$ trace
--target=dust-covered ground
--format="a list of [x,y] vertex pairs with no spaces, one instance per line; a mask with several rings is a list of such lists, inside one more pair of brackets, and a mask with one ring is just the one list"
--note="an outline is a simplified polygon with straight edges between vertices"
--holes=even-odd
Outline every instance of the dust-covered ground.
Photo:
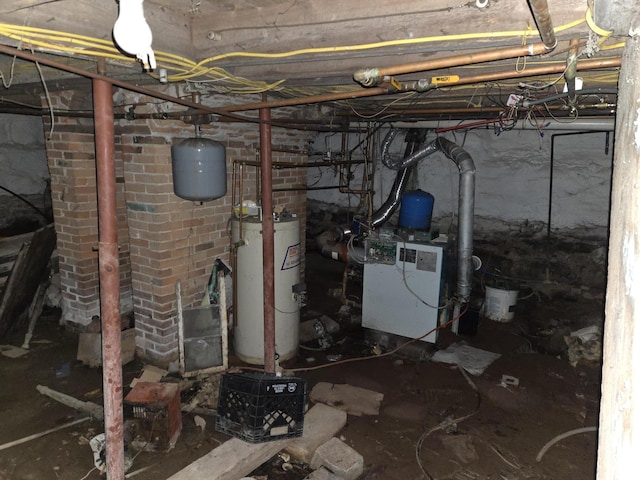
[[[460,341],[501,355],[479,376],[463,374],[457,367],[431,361],[432,348],[420,349],[413,345],[392,355],[383,355],[390,350],[357,327],[358,308],[338,314],[341,304],[334,294],[341,288],[343,265],[322,258],[314,251],[307,255],[308,304],[302,319],[312,318],[324,314],[340,322],[342,330],[333,336],[334,344],[323,351],[301,349],[298,357],[285,365],[288,369],[327,364],[327,368],[298,373],[311,389],[317,382],[345,383],[385,394],[378,415],[350,416],[339,436],[364,457],[364,479],[396,480],[419,479],[563,480],[595,478],[596,432],[579,433],[554,444],[537,460],[544,445],[558,435],[574,429],[597,426],[601,369],[592,345],[579,345],[571,350],[565,338],[579,328],[602,324],[602,296],[578,285],[562,288],[552,284],[530,284],[530,290],[523,290],[513,322],[503,323],[480,317],[475,336],[457,336],[443,329],[436,346],[441,349]],[[8,443],[64,424],[85,415],[36,392],[36,385],[43,385],[83,400],[102,403],[102,371],[76,362],[77,337],[59,326],[56,312],[46,312],[39,321],[28,354],[18,358],[0,357],[0,480],[80,480],[101,478],[94,466],[89,440],[104,430],[100,421],[89,420],[6,449]],[[184,413],[181,437],[170,451],[132,451],[133,461],[130,471],[139,480],[159,480],[167,478],[229,438],[214,430],[215,417],[199,414],[206,424],[196,425],[194,413]],[[302,479],[309,471],[306,466],[277,457],[254,473],[266,479]],[[123,368],[125,387],[139,374],[143,365],[136,360]],[[21,346],[25,330],[19,329],[1,342]],[[373,359],[344,364],[334,360],[373,355]],[[182,401],[186,404],[197,389],[197,384],[184,391]],[[487,279],[477,274],[477,289]]]

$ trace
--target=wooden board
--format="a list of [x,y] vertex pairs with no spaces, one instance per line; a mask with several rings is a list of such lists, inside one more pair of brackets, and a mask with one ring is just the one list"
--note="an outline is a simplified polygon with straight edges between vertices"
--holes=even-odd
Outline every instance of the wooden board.
[[31,240],[33,232],[22,234],[0,239],[0,296],[10,274],[16,259],[23,245]]
[[[207,454],[181,470],[169,478],[169,480],[198,480],[206,478],[208,480],[237,480],[248,474],[264,463],[283,449],[291,447],[294,453],[302,458],[309,458],[318,446],[337,433],[346,424],[346,416],[342,416],[340,412],[334,412],[324,405],[315,405],[305,416],[304,434],[302,438],[293,438],[258,444],[251,444],[236,438],[232,438]],[[327,429],[326,423],[330,423],[331,427]]]
[[23,313],[31,302],[39,285],[47,274],[47,266],[52,253],[55,247],[56,239],[54,226],[51,224],[34,232],[31,242],[24,244],[17,257],[2,294],[0,301],[0,339],[4,336],[9,329],[17,325]]

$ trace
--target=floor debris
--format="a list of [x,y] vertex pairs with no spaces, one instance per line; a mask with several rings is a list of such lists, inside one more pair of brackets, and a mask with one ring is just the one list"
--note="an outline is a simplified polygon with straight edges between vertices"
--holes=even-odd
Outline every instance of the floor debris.
[[470,346],[465,342],[459,342],[451,345],[444,350],[440,350],[433,355],[432,360],[436,362],[458,365],[474,376],[478,376],[482,374],[490,364],[500,357],[500,354],[490,352]]
[[133,388],[139,382],[160,382],[164,376],[168,375],[168,371],[152,365],[145,365],[142,370],[140,376],[133,379],[129,386]]
[[28,350],[18,347],[11,345],[0,345],[0,354],[9,358],[18,358],[27,354]]
[[63,393],[54,390],[42,385],[38,385],[36,388],[38,392],[74,409],[82,411],[89,414],[96,419],[101,420],[104,418],[104,412],[102,406],[89,402],[82,401]]
[[320,382],[313,387],[308,399],[314,402],[324,403],[356,416],[369,415],[378,415],[380,406],[384,397],[382,393],[346,384],[336,384],[324,382]]
[[17,440],[0,445],[0,451],[25,443],[32,440],[40,438],[47,435],[80,423],[87,421],[91,419],[91,417],[84,417],[79,419],[68,422],[64,424],[38,433],[27,436]]

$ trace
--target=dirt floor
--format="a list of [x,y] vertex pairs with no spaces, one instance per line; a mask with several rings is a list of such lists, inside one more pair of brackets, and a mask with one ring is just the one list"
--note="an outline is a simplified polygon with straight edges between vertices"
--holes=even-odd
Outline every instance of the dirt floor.
[[[597,426],[600,384],[600,362],[583,358],[594,357],[594,346],[574,348],[570,358],[565,336],[578,329],[602,322],[603,301],[581,290],[544,287],[534,290],[518,303],[514,320],[505,324],[480,317],[475,336],[455,336],[446,329],[439,334],[438,349],[460,341],[501,355],[480,376],[465,375],[457,367],[429,360],[434,348],[429,344],[414,344],[392,355],[383,355],[391,346],[357,327],[358,309],[338,314],[342,303],[333,294],[341,288],[343,266],[310,253],[307,258],[308,305],[302,318],[328,315],[342,325],[341,333],[334,335],[337,344],[324,351],[301,350],[299,356],[284,366],[295,369],[324,364],[329,367],[296,374],[307,381],[308,391],[318,382],[344,383],[384,393],[379,415],[350,416],[339,436],[364,457],[364,479],[409,480],[428,479],[455,480],[586,479],[595,478],[596,432],[580,433],[555,443],[537,462],[536,457],[547,442],[569,430]],[[80,480],[101,478],[95,470],[89,440],[103,431],[100,421],[87,421],[7,449],[3,445],[83,417],[80,413],[36,392],[36,385],[43,385],[83,400],[101,403],[101,370],[80,365],[76,359],[77,337],[59,326],[57,312],[45,312],[37,325],[29,354],[15,359],[0,356],[0,480]],[[167,452],[132,451],[134,458],[130,472],[139,480],[164,480],[229,438],[214,430],[214,417],[203,415],[205,427],[196,426],[193,414],[183,414],[183,430],[174,448]],[[268,479],[302,479],[309,472],[305,465],[294,464],[288,472],[282,468],[283,460],[278,457],[254,473]],[[124,385],[138,376],[143,365],[138,360],[124,366]],[[21,346],[25,330],[17,330],[2,342]],[[337,361],[362,356],[374,356],[369,360],[347,363]],[[189,401],[190,392],[185,392],[183,402]]]

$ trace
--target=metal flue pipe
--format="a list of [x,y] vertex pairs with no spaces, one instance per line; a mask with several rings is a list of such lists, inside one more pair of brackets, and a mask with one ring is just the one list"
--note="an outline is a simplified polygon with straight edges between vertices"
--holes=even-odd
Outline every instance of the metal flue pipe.
[[473,249],[473,223],[475,188],[475,167],[471,156],[461,147],[446,139],[439,137],[436,141],[440,150],[457,165],[460,173],[459,184],[458,225],[458,256],[457,293],[463,302],[467,303],[470,299],[474,267],[472,259]]
[[542,41],[547,51],[552,51],[557,45],[557,38],[556,38],[549,10],[547,0],[528,0],[529,5],[536,24]]
[[260,126],[260,152],[261,172],[262,236],[263,258],[263,288],[264,310],[264,371],[275,374],[276,368],[275,329],[275,290],[274,285],[275,281],[274,264],[274,226],[272,196],[272,163],[270,114],[270,109],[264,108],[259,110]]
[[121,350],[120,288],[117,236],[116,195],[116,179],[114,157],[114,127],[112,85],[108,82],[101,79],[93,79],[93,86],[98,214],[99,232],[99,272],[103,368],[104,415],[106,446],[106,471],[108,480],[124,480],[123,401]]

